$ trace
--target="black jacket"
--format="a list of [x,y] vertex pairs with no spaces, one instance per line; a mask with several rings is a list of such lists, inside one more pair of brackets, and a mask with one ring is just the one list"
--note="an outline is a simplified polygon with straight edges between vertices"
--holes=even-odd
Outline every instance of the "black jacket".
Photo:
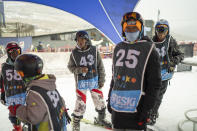
[[[159,55],[156,50],[154,48],[150,56],[146,67],[144,79],[143,90],[145,93],[146,94],[141,97],[139,104],[137,108],[137,112],[135,113],[126,113],[113,111],[110,107],[109,103],[111,103],[108,100],[108,109],[110,113],[111,111],[112,117],[112,121],[114,128],[119,129],[134,129],[139,130],[146,129],[146,124],[147,114],[150,109],[152,109],[155,103],[157,96],[159,90],[161,86],[160,62]],[[109,95],[108,98],[110,96],[114,81],[112,79],[110,87]],[[143,122],[145,123],[141,126],[138,125],[138,122]],[[107,99],[110,100],[110,98]]]
[[[166,38],[170,38],[170,39],[168,51],[169,58],[170,62],[169,63],[169,67],[174,67],[181,62],[184,58],[184,53],[180,51],[179,47],[176,41],[172,36],[170,37],[170,35],[167,35]],[[154,36],[152,40],[154,41],[152,42],[158,42],[158,41],[156,36]]]

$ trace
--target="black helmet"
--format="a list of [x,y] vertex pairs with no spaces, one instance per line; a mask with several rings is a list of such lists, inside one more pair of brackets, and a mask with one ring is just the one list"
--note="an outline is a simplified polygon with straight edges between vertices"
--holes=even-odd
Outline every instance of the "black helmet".
[[43,66],[43,62],[41,58],[35,55],[31,54],[23,54],[19,56],[16,59],[14,64],[15,70],[23,72],[24,76],[24,78],[31,77],[41,74],[42,74]]
[[141,30],[139,36],[140,40],[144,35],[144,21],[141,15],[137,12],[128,12],[124,14],[121,21],[122,31],[122,35],[125,39],[126,36],[125,35],[124,29],[123,31],[124,24],[128,22],[133,19],[140,22],[141,24]]
[[77,41],[77,38],[80,37],[86,39],[88,42],[89,40],[89,36],[87,32],[85,31],[78,31],[76,34],[75,41]]

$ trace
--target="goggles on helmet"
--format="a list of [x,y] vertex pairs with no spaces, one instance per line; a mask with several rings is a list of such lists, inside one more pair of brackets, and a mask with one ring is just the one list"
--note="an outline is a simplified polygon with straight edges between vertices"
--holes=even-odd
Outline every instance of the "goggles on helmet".
[[156,32],[159,33],[164,33],[168,31],[168,26],[166,25],[160,25],[156,26]]
[[140,21],[137,20],[137,21],[133,19],[130,19],[130,20],[123,23],[123,30],[125,33],[125,29],[129,26],[133,26],[137,27],[138,30],[141,31],[141,25]]
[[18,52],[16,53],[21,54],[21,52],[19,48],[18,49],[14,48],[12,49],[11,49],[7,52],[10,54],[14,53],[12,52]]
[[88,40],[89,39],[88,35],[84,34],[86,35],[82,34],[80,34],[76,37],[86,39]]

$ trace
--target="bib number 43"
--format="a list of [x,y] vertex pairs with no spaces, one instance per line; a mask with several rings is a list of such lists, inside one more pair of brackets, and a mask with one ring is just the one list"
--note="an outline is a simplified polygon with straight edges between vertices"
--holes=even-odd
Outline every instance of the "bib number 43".
[[135,50],[131,49],[130,49],[127,51],[123,50],[125,49],[122,49],[118,50],[118,51],[116,55],[116,57],[119,57],[116,62],[115,66],[123,66],[125,64],[126,67],[129,68],[135,68],[138,63],[138,60],[136,56],[139,56],[140,55],[140,51]]
[[88,55],[87,58],[84,56],[82,56],[80,62],[80,66],[85,66],[89,65],[90,66],[94,64],[94,59],[93,55]]

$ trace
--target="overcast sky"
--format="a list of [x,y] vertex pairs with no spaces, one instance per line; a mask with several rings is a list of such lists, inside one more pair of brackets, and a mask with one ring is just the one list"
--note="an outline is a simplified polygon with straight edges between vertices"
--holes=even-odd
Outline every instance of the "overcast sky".
[[140,13],[144,19],[152,19],[155,21],[157,20],[157,16],[158,8],[160,11],[160,18],[162,18],[168,20],[170,24],[171,32],[173,32],[174,35],[178,37],[182,36],[186,37],[183,39],[190,39],[197,40],[197,0],[140,0],[140,1],[134,10]]

